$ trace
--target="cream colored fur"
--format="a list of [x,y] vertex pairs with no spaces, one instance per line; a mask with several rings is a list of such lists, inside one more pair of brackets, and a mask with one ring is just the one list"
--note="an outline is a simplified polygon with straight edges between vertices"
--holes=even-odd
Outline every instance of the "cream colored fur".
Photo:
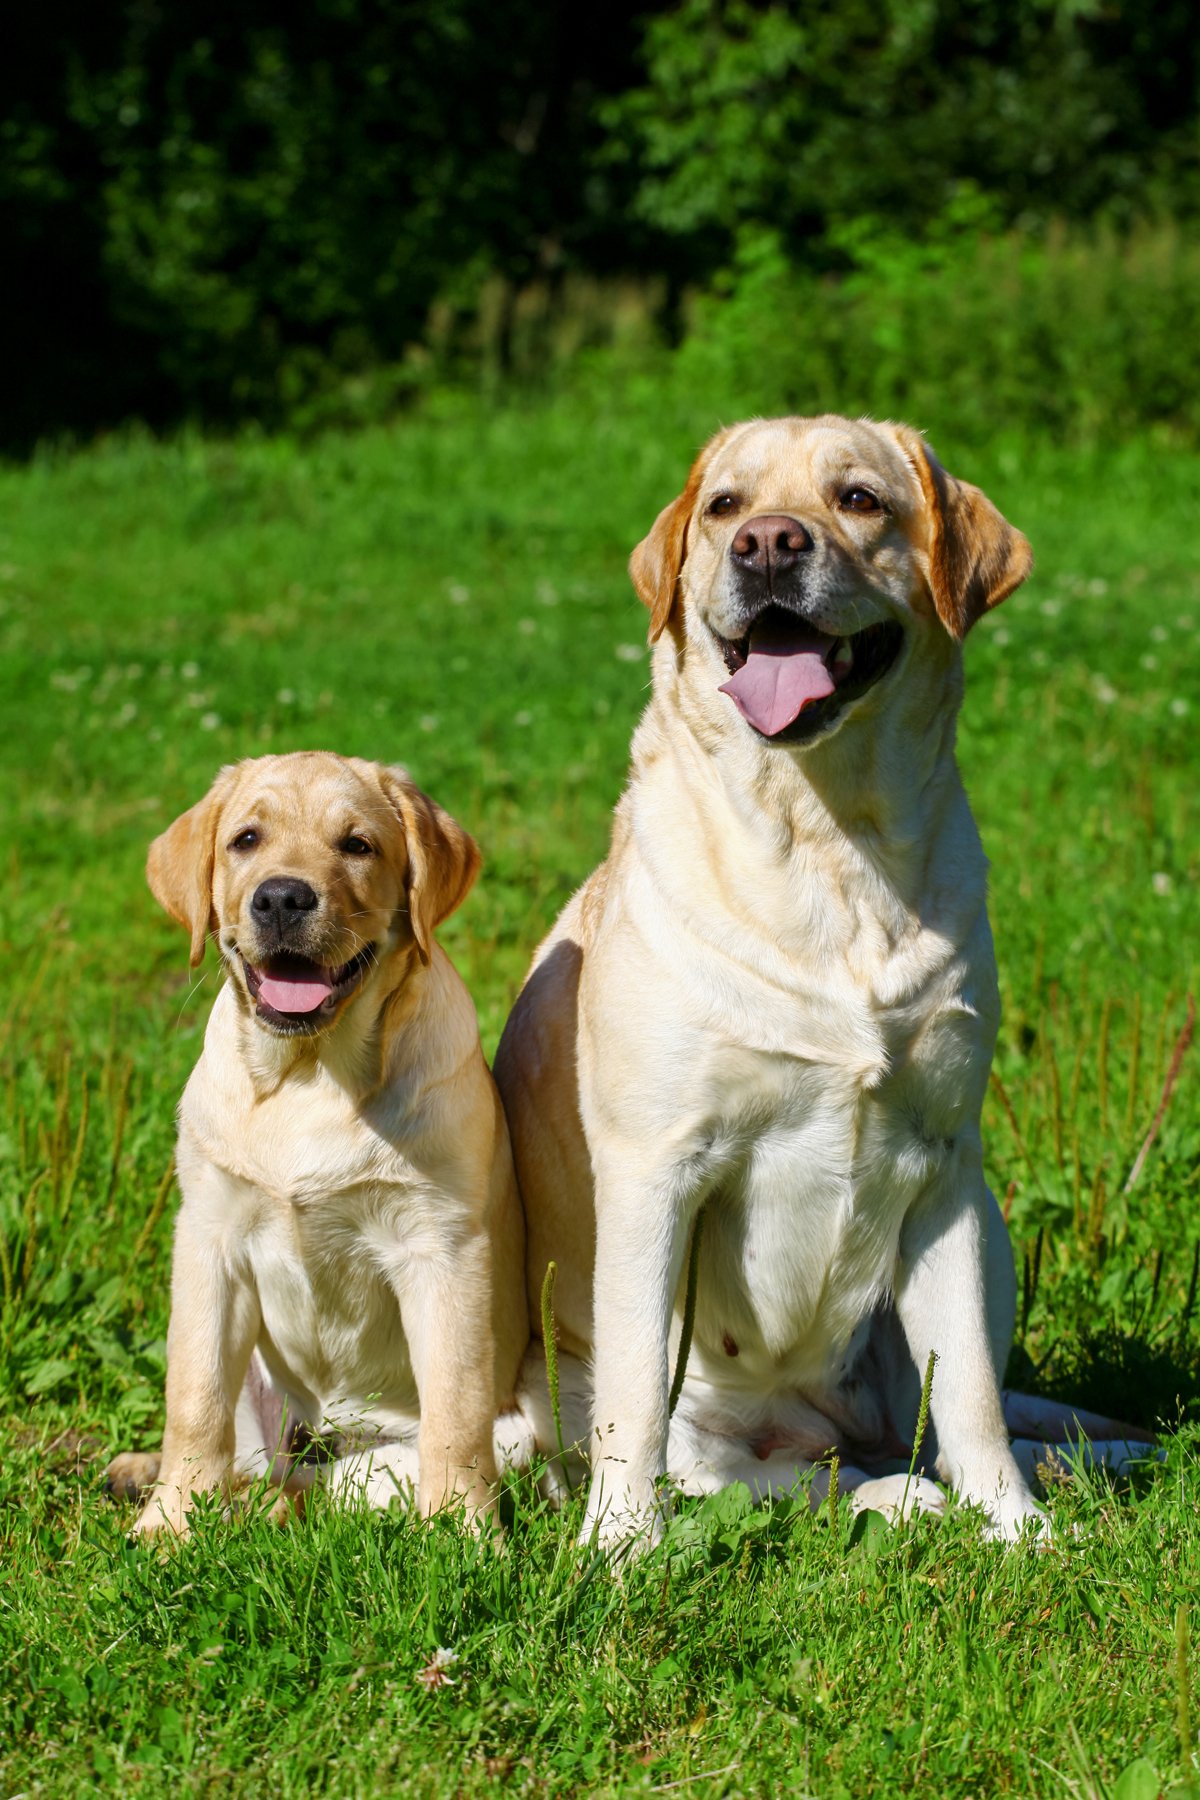
[[[1007,1233],[984,1183],[979,1117],[1000,1015],[983,854],[954,758],[955,722],[963,691],[961,635],[1029,572],[1029,547],[977,490],[952,480],[906,428],[829,418],[762,421],[730,428],[711,444],[630,564],[652,616],[653,695],[633,742],[631,780],[616,813],[610,856],[568,905],[537,954],[496,1058],[527,1218],[529,1294],[537,1296],[549,1259],[558,1263],[556,1302],[563,1365],[592,1364],[591,1483],[584,1532],[617,1543],[662,1532],[667,1471],[688,1492],[743,1478],[763,1493],[792,1486],[835,1447],[860,1504],[897,1508],[919,1391],[918,1370],[937,1352],[932,1407],[937,1471],[1008,1540],[1041,1516],[1011,1452],[998,1391],[1016,1295]],[[718,689],[729,674],[717,640],[741,633],[729,546],[740,521],[768,512],[802,520],[815,544],[801,594],[804,616],[835,636],[888,620],[903,627],[903,647],[887,674],[810,743],[792,746],[762,738]],[[678,1345],[688,1244],[705,1207],[694,1343],[678,1413],[668,1427],[668,1385]],[[909,1502],[940,1508],[941,1490],[923,1480]],[[881,504],[863,516],[844,497],[861,487]]]
[[[263,1409],[337,1438],[334,1486],[362,1486],[376,1502],[413,1487],[425,1513],[459,1500],[478,1513],[494,1508],[494,1419],[509,1412],[528,1327],[522,1277],[523,1229],[503,1112],[482,1055],[473,1002],[432,932],[467,892],[479,863],[472,840],[396,771],[329,754],[268,757],[223,770],[211,794],[154,844],[147,873],[158,898],[192,933],[194,962],[214,931],[226,975],[180,1107],[177,1167],[182,1196],[174,1245],[165,1438],[157,1485],[137,1529],[184,1531],[193,1493],[229,1489],[255,1473],[300,1489],[315,1473],[287,1457]],[[260,1017],[241,962],[258,963],[262,947],[251,901],[261,881],[272,876],[302,877],[320,897],[303,948],[320,962],[339,967],[370,944],[375,958],[357,986],[312,1035],[281,1035]],[[509,1455],[524,1456],[521,1421],[500,1420]]]

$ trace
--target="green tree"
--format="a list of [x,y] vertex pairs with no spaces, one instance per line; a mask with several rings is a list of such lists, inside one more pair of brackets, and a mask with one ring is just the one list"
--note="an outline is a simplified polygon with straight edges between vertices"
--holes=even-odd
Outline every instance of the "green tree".
[[1166,206],[1190,213],[1197,205],[1197,92],[1200,56],[1191,8],[1177,0],[929,0],[801,0],[763,6],[747,0],[688,0],[648,24],[645,41],[646,83],[606,105],[610,159],[640,171],[633,207],[639,217],[673,234],[706,241],[710,258],[746,224],[771,227],[791,250],[813,250],[832,226],[868,214],[892,228],[911,230],[940,214],[964,180],[991,199],[1000,218],[1036,226],[1057,213],[1083,219],[1105,210],[1120,218]]

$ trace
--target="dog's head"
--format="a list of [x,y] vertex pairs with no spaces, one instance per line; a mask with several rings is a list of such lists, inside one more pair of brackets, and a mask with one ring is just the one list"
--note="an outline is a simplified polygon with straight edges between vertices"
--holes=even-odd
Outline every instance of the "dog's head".
[[[950,650],[981,615],[1014,591],[1033,566],[1030,546],[978,489],[948,475],[919,434],[908,427],[827,416],[750,422],[724,429],[700,453],[679,498],[666,507],[629,562],[634,586],[651,612],[651,642],[669,626],[683,639],[707,641],[714,685],[761,741],[802,746],[836,729],[865,695],[898,671],[908,649]],[[688,631],[689,612],[702,631]]]
[[325,753],[299,753],[244,761],[221,770],[210,792],[151,844],[147,866],[148,885],[164,909],[191,932],[191,966],[201,963],[208,933],[215,932],[223,959],[260,1025],[278,1036],[312,1035],[332,1027],[392,952],[410,948],[427,964],[434,930],[466,897],[481,862],[476,844],[443,810],[416,789],[401,770]]

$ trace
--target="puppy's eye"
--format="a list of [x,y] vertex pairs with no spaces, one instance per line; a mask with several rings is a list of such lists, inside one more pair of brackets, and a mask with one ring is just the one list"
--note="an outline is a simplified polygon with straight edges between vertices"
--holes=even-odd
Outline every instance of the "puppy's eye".
[[884,510],[876,496],[864,487],[855,487],[842,494],[840,502],[843,509],[863,514]]
[[709,516],[718,517],[724,516],[735,510],[738,504],[737,496],[729,494],[719,494],[713,498],[706,509]]
[[247,829],[236,836],[229,846],[231,850],[242,852],[248,851],[257,846],[260,841],[258,831],[251,829]]
[[374,853],[372,845],[359,835],[349,835],[342,843],[340,847],[343,853],[353,856],[368,856]]

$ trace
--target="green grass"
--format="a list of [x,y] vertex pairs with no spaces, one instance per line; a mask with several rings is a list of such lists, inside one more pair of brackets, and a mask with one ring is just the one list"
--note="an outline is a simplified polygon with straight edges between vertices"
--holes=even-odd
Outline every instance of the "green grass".
[[[531,950],[568,894],[602,855],[647,677],[644,616],[623,573],[628,550],[680,485],[695,444],[738,403],[700,401],[651,376],[605,380],[603,368],[569,396],[491,410],[448,397],[393,429],[315,442],[121,442],[0,474],[0,966],[0,1229],[4,1284],[0,1763],[4,1792],[425,1793],[661,1788],[684,1794],[1102,1794],[1137,1756],[1158,1771],[1116,1789],[1127,1800],[1182,1781],[1174,1617],[1196,1588],[1197,1337],[1189,1297],[1200,1218],[1200,1046],[1190,1051],[1161,1133],[1133,1194],[1120,1191],[1153,1111],[1195,976],[1200,863],[1193,736],[1200,711],[1200,459],[1143,444],[1101,455],[1010,444],[987,461],[944,453],[1031,535],[1040,560],[1032,583],[971,637],[960,758],[988,851],[1005,1014],[997,1066],[1021,1141],[996,1094],[984,1112],[988,1164],[1028,1273],[1014,1375],[1072,1398],[1173,1426],[1169,1467],[1130,1494],[1079,1479],[1054,1492],[1055,1546],[1042,1556],[984,1547],[970,1517],[859,1545],[787,1506],[749,1512],[737,1495],[683,1510],[669,1546],[617,1583],[571,1547],[571,1528],[514,1488],[506,1552],[392,1515],[359,1518],[316,1505],[294,1529],[206,1516],[191,1543],[164,1563],[124,1538],[132,1515],[102,1501],[99,1472],[113,1448],[155,1443],[161,1430],[173,1107],[198,1049],[216,975],[189,981],[184,935],[157,911],[140,876],[147,842],[235,756],[319,746],[401,762],[478,836],[486,859],[478,889],[441,935],[475,995],[489,1055]],[[427,1694],[416,1678],[439,1644],[456,1650],[455,1685]]]

